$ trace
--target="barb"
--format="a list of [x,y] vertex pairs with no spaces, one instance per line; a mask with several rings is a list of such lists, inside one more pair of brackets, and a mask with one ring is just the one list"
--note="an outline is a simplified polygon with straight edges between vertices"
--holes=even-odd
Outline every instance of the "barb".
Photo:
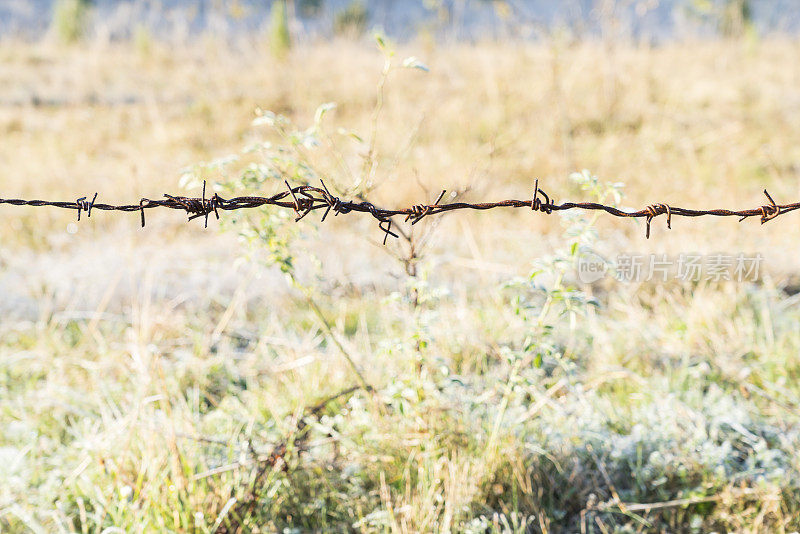
[[416,204],[406,208],[387,209],[379,207],[368,201],[345,201],[331,193],[323,181],[320,187],[306,185],[293,187],[285,180],[286,190],[269,197],[257,196],[243,196],[226,199],[215,193],[212,197],[206,198],[206,185],[204,181],[202,196],[198,198],[165,194],[163,199],[154,200],[142,198],[138,204],[120,205],[97,203],[97,192],[90,202],[85,196],[71,202],[59,201],[12,199],[0,198],[0,203],[16,206],[50,207],[77,210],[78,221],[85,210],[90,218],[92,210],[128,212],[140,211],[141,223],[145,227],[145,210],[159,208],[181,210],[187,213],[189,221],[203,216],[206,228],[211,213],[220,219],[220,211],[230,211],[270,206],[293,210],[296,215],[295,221],[299,221],[314,211],[323,210],[322,221],[333,211],[335,216],[354,213],[368,214],[378,222],[378,227],[384,234],[384,245],[389,236],[397,238],[398,234],[392,230],[395,216],[403,217],[413,225],[428,217],[458,210],[486,210],[502,208],[529,208],[533,211],[548,214],[558,211],[574,210],[602,211],[612,216],[623,218],[645,218],[646,235],[649,239],[652,220],[661,215],[667,214],[667,229],[671,228],[672,217],[737,216],[740,222],[750,217],[758,216],[763,224],[783,214],[800,209],[800,202],[778,205],[765,188],[764,193],[769,203],[756,208],[739,210],[719,209],[693,209],[673,206],[663,203],[655,203],[637,211],[624,211],[614,206],[591,202],[566,202],[558,204],[541,188],[535,180],[533,196],[528,200],[511,199],[492,202],[472,203],[463,202],[441,203],[446,191],[442,192],[433,204]]
[[91,211],[94,204],[98,195],[97,191],[93,197],[92,201],[88,202],[86,200],[87,197],[81,197],[76,200],[77,210],[77,220],[80,221],[81,219],[81,212],[85,210],[87,213],[87,217],[91,217]]

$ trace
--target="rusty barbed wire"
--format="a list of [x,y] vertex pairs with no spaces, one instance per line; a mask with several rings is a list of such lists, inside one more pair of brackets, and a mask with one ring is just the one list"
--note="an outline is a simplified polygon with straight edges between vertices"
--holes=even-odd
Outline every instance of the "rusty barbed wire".
[[206,228],[211,213],[219,220],[220,212],[271,206],[294,210],[296,216],[295,221],[299,221],[314,211],[325,210],[320,221],[324,221],[332,211],[336,217],[341,214],[359,213],[368,214],[378,221],[378,226],[384,234],[384,245],[389,236],[397,238],[398,234],[392,231],[393,217],[405,217],[405,221],[414,225],[427,217],[458,210],[487,210],[499,208],[529,208],[533,211],[548,214],[558,211],[574,210],[601,211],[616,217],[627,218],[644,218],[646,222],[646,238],[650,237],[651,222],[658,216],[666,215],[667,228],[671,228],[672,217],[731,216],[739,217],[739,221],[757,216],[763,224],[781,215],[800,208],[800,202],[778,205],[766,189],[762,191],[770,203],[755,208],[738,210],[724,209],[693,209],[656,203],[636,211],[625,211],[615,206],[594,202],[566,202],[559,204],[540,188],[536,179],[532,197],[528,199],[513,199],[473,203],[463,202],[441,203],[447,190],[442,192],[434,204],[418,204],[405,208],[388,209],[379,207],[368,201],[347,201],[333,195],[322,180],[320,187],[308,185],[292,186],[285,181],[286,189],[271,196],[240,196],[227,199],[215,194],[207,199],[205,181],[201,198],[166,194],[163,199],[142,198],[138,204],[115,205],[96,202],[97,192],[89,202],[86,196],[70,201],[29,200],[0,198],[0,203],[17,206],[50,207],[76,210],[79,222],[83,211],[91,218],[92,210],[130,212],[140,212],[141,226],[145,226],[145,210],[160,208],[186,211],[189,221],[202,217]]

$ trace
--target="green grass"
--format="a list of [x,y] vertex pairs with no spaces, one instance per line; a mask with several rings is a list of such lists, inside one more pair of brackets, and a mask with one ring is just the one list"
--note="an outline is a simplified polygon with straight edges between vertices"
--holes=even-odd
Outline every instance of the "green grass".
[[[224,306],[189,301],[173,307],[138,296],[120,302],[124,313],[100,320],[52,316],[38,321],[3,323],[0,337],[4,475],[2,489],[4,529],[92,531],[114,525],[127,530],[206,531],[216,524],[229,500],[258,500],[253,508],[230,506],[221,524],[269,531],[291,527],[310,530],[495,531],[606,529],[681,530],[692,524],[697,530],[773,530],[798,528],[796,382],[799,314],[782,293],[767,286],[672,287],[668,306],[655,285],[606,295],[597,306],[581,310],[577,329],[564,326],[557,299],[543,323],[529,314],[539,307],[516,314],[500,287],[465,297],[435,296],[416,308],[403,296],[374,309],[379,294],[317,296],[331,315],[342,318],[336,331],[376,389],[374,396],[360,391],[330,404],[296,436],[293,421],[303,407],[356,382],[302,301],[283,300],[279,311],[259,299],[240,301],[228,327],[215,339],[210,333],[226,313]],[[289,435],[285,469],[267,469],[252,488],[258,470],[250,449],[266,454]],[[656,504],[676,500],[683,502],[660,509]]]
[[[670,232],[655,220],[650,242],[633,222],[526,213],[455,214],[415,225],[414,255],[404,240],[377,247],[382,235],[369,220],[342,216],[317,224],[312,215],[297,224],[271,210],[223,215],[222,229],[185,226],[178,213],[153,214],[142,231],[136,215],[94,213],[71,234],[64,231],[75,213],[4,207],[0,255],[0,526],[2,532],[345,532],[791,532],[800,529],[798,297],[784,290],[796,268],[794,215],[764,226],[730,221],[675,220]],[[0,45],[19,82],[48,74],[66,80],[59,98],[74,102],[40,109],[0,106],[8,142],[0,146],[0,170],[9,176],[0,194],[71,199],[98,188],[101,200],[117,201],[178,191],[179,169],[267,139],[273,144],[223,168],[193,167],[184,182],[225,182],[233,191],[266,193],[324,176],[329,187],[391,206],[436,195],[441,184],[471,199],[529,195],[534,171],[558,199],[613,197],[603,183],[625,177],[625,204],[659,200],[687,206],[755,204],[764,185],[791,199],[799,134],[793,103],[796,44],[768,41],[744,55],[741,42],[650,49],[621,47],[604,65],[589,45],[533,47],[502,54],[501,44],[430,51],[429,72],[392,68],[376,94],[382,57],[346,46],[294,49],[282,63],[255,53],[241,60],[211,46],[201,61],[184,49],[168,54],[155,42],[145,56],[122,47],[97,52]],[[758,282],[577,283],[572,265],[588,248],[609,257],[631,252],[764,252],[765,270]],[[134,91],[138,84],[119,65],[134,60],[159,98],[119,106],[84,102],[85,85],[108,83],[104,95]],[[286,114],[278,129],[248,126],[256,106]],[[573,162],[599,171],[603,180],[567,180]],[[356,389],[309,414],[308,408],[361,382],[348,357],[372,389]],[[340,104],[315,125],[314,108],[327,100]],[[595,87],[616,76],[619,102]],[[210,72],[219,80],[201,92],[193,82]],[[286,454],[272,466],[266,461],[279,444]],[[70,78],[59,61],[87,77]],[[359,137],[337,134],[353,127]]]

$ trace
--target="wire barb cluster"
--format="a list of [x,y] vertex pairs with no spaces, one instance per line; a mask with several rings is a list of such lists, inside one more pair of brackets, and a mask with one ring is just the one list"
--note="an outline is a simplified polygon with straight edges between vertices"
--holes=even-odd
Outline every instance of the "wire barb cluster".
[[293,210],[296,215],[295,221],[299,221],[314,211],[323,210],[322,221],[333,211],[335,217],[340,214],[359,213],[368,214],[378,221],[379,228],[384,234],[383,244],[391,236],[397,238],[398,234],[392,231],[395,215],[414,225],[426,217],[457,210],[486,210],[498,208],[519,208],[528,207],[533,211],[549,214],[555,211],[563,211],[575,209],[604,212],[615,217],[630,218],[644,218],[646,225],[646,238],[650,237],[651,220],[661,215],[666,215],[667,229],[671,228],[672,217],[737,216],[740,222],[748,217],[759,216],[762,224],[783,214],[800,208],[800,202],[778,205],[765,188],[764,193],[769,202],[757,208],[740,210],[718,209],[692,209],[673,206],[663,203],[652,204],[638,211],[624,211],[614,206],[591,202],[566,202],[559,204],[540,188],[536,179],[532,198],[528,200],[509,199],[494,202],[472,203],[463,202],[441,203],[447,191],[442,192],[433,204],[416,204],[406,208],[390,209],[381,208],[368,201],[345,201],[331,193],[325,183],[321,180],[321,187],[302,185],[293,187],[285,180],[286,189],[271,196],[243,196],[227,199],[215,194],[207,199],[205,181],[201,198],[165,194],[163,199],[156,200],[143,198],[136,204],[115,205],[96,202],[97,192],[89,202],[85,195],[72,202],[13,199],[0,198],[0,203],[18,206],[51,207],[76,210],[79,222],[83,211],[90,217],[93,210],[131,212],[140,211],[142,228],[145,226],[145,210],[162,208],[186,211],[189,221],[202,217],[207,228],[209,215],[213,213],[218,220],[221,212],[270,206]]

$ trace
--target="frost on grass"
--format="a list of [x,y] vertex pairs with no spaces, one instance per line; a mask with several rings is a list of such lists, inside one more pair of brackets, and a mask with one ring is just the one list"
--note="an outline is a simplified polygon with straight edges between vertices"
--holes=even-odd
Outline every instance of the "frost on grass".
[[[800,347],[798,300],[763,282],[586,287],[574,278],[574,262],[628,246],[625,233],[580,216],[503,220],[484,217],[431,234],[432,218],[414,226],[424,243],[411,258],[407,241],[373,247],[374,231],[333,217],[320,227],[310,215],[298,226],[289,212],[225,213],[222,233],[144,235],[127,258],[118,232],[94,236],[113,266],[103,271],[98,252],[42,244],[45,228],[25,219],[1,229],[0,278],[4,305],[0,324],[0,529],[4,532],[212,532],[219,531],[504,532],[794,531],[800,529],[797,357]],[[279,113],[261,111],[244,150],[215,160],[208,150],[246,132],[252,107],[181,128],[194,133],[177,144],[212,162],[187,168],[180,185],[196,193],[205,179],[212,191],[262,194],[321,179],[341,197],[376,196],[390,204],[396,191],[420,196],[413,183],[438,177],[469,176],[485,148],[492,153],[491,187],[528,191],[530,167],[561,177],[571,154],[631,183],[627,192],[663,197],[687,186],[682,176],[714,176],[725,160],[732,169],[762,169],[763,152],[751,150],[753,137],[795,139],[788,102],[796,91],[789,76],[765,76],[753,87],[751,71],[737,63],[766,53],[794,59],[797,49],[763,45],[742,56],[740,48],[697,48],[724,78],[698,90],[684,72],[685,51],[664,47],[620,54],[647,65],[648,75],[619,78],[620,104],[604,123],[594,97],[611,72],[591,49],[564,49],[566,84],[547,78],[558,72],[536,54],[483,52],[474,47],[441,77],[436,64],[409,58],[396,70],[386,41],[380,41],[386,63],[378,89],[364,92],[340,67],[276,77],[274,69],[241,68],[217,79],[234,94],[259,70],[269,73],[257,86],[280,89]],[[583,172],[546,190],[565,198],[621,202],[620,187]],[[434,122],[406,131],[431,84],[439,98],[453,90],[450,71],[467,73],[459,91],[472,97],[430,109]],[[0,158],[9,176],[47,176],[57,145],[47,132],[42,134],[48,157]],[[775,114],[744,128],[717,95],[721,86],[752,101],[748,112]],[[294,95],[338,83],[340,107],[297,102]],[[306,407],[359,382],[355,368],[371,386],[336,400],[298,426]],[[495,65],[512,100],[485,95],[485,64]],[[164,178],[164,165],[180,151],[146,144],[160,154],[140,174]],[[87,148],[71,141],[98,138],[96,151],[111,159],[120,150],[99,145],[106,135],[70,136],[65,149],[73,155]],[[674,102],[676,115],[648,123],[652,101]],[[774,172],[790,172],[792,155],[773,144]],[[31,136],[9,127],[8,155]],[[282,443],[288,452],[273,469],[263,462]],[[708,137],[709,121],[727,133],[723,143]],[[543,82],[532,86],[522,72],[534,65]],[[96,157],[73,174],[97,176]],[[170,68],[164,85],[188,83]],[[505,271],[508,257],[524,258],[525,266]],[[138,122],[125,119],[111,129],[136,130]],[[403,91],[382,90],[387,78],[403,84]],[[359,70],[373,60],[351,50]],[[570,135],[574,145],[553,148],[560,135]],[[571,99],[566,113],[550,94]],[[233,233],[246,245],[237,261]],[[69,123],[77,132],[88,128],[84,118]],[[672,230],[681,239],[694,235],[688,227]],[[8,242],[39,247],[18,253]],[[496,176],[519,177],[516,183],[496,183]],[[782,73],[798,62],[774,61]],[[104,287],[120,276],[119,291]]]

